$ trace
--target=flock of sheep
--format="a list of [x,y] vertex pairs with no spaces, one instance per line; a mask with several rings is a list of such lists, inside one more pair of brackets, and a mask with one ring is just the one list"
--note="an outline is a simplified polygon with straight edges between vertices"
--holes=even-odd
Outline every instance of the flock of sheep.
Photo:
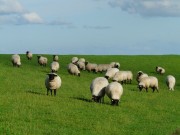
[[[80,76],[81,69],[82,70],[86,70],[90,72],[105,72],[105,73],[104,77],[97,77],[93,79],[90,85],[90,89],[92,96],[92,100],[96,102],[103,102],[103,101],[105,94],[110,98],[112,106],[113,105],[118,105],[119,102],[123,93],[123,84],[130,84],[133,79],[133,75],[132,71],[125,71],[119,70],[120,66],[120,62],[112,62],[108,64],[100,64],[92,63],[88,62],[83,58],[78,59],[77,57],[73,57],[67,67],[67,70],[70,74]],[[48,96],[50,90],[51,94],[51,96],[53,91],[55,96],[56,94],[56,90],[60,88],[62,83],[60,76],[58,76],[57,71],[59,70],[60,66],[58,60],[59,59],[57,55],[53,55],[53,61],[50,66],[51,70],[51,72],[47,74],[47,76],[45,80],[45,85],[47,90],[47,94]],[[154,76],[150,76],[142,71],[138,71],[136,76],[136,80],[138,83],[138,87],[141,92],[143,88],[144,89],[148,92],[148,88],[150,88],[154,91],[159,89],[158,86],[158,79]],[[174,90],[174,88],[176,81],[175,77],[169,74],[166,78],[166,83],[168,87],[169,90]],[[18,54],[14,54],[11,59],[13,66],[21,67],[21,60],[19,55]],[[46,66],[48,61],[49,60],[45,57],[41,56],[37,56],[38,63],[42,66]],[[159,66],[155,68],[155,70],[158,74],[163,74],[165,73],[165,69]],[[28,60],[32,59],[33,55],[31,52],[27,51],[26,54]],[[113,80],[111,81],[109,83],[109,80]]]

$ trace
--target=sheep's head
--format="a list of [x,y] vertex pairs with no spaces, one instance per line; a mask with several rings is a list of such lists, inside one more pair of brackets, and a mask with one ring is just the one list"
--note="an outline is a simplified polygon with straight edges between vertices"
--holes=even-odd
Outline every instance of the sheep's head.
[[93,95],[92,98],[92,100],[96,102],[100,102],[101,97],[99,96],[97,96]]
[[106,79],[109,79],[109,76],[105,76]]
[[144,84],[143,83],[139,83],[138,86],[138,87],[140,91],[144,88]]
[[49,78],[50,81],[54,79],[57,75],[56,73],[48,73],[47,76],[48,74]]
[[37,57],[39,60],[41,56],[39,55]]
[[140,71],[138,72],[138,76],[140,76],[144,73],[141,71]]
[[30,52],[28,51],[25,53],[28,54]]
[[112,99],[111,101],[111,105],[113,105],[114,107],[114,105],[118,106],[119,100],[117,99]]

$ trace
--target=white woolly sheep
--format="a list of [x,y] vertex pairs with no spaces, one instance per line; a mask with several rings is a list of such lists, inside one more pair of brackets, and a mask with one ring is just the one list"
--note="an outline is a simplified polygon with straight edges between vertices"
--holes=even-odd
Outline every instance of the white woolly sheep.
[[147,77],[148,77],[148,74],[141,72],[143,71],[138,71],[136,78],[136,81],[139,83],[142,78]]
[[38,63],[42,66],[46,66],[48,61],[49,60],[45,57],[39,55],[37,56],[38,60]]
[[132,79],[133,81],[133,75],[131,71],[120,71],[116,72],[116,73],[113,78],[113,81],[116,81],[122,84],[125,84],[130,83],[131,84]]
[[28,60],[31,60],[33,56],[33,54],[29,51],[26,52],[26,58],[27,56]]
[[123,93],[123,88],[121,84],[117,82],[111,82],[105,89],[106,94],[111,100],[111,105],[118,105],[119,102]]
[[157,66],[156,67],[156,72],[160,74],[164,74],[165,73],[165,69],[161,67]]
[[174,88],[176,81],[175,77],[171,75],[168,75],[166,78],[166,83],[169,89],[170,90],[174,90]]
[[109,84],[107,79],[103,77],[98,77],[94,79],[93,79],[92,83],[91,81],[90,89],[92,96],[92,100],[96,102],[103,102],[103,100],[105,93],[105,89],[108,84]]
[[58,55],[53,55],[53,61],[58,61],[59,59]]
[[86,67],[85,65],[87,71],[91,72],[92,70],[94,73],[97,66],[97,64],[93,63],[85,62]]
[[45,84],[47,91],[47,95],[48,95],[50,90],[52,96],[52,91],[54,91],[54,96],[56,96],[56,90],[60,88],[62,83],[60,76],[59,76],[55,73],[50,73],[46,74],[48,75],[45,80]]
[[21,59],[19,55],[17,54],[13,54],[15,55],[12,55],[11,61],[14,67],[15,66],[20,67],[21,65]]
[[70,63],[68,66],[68,71],[70,74],[80,76],[80,72],[78,68],[75,64]]
[[74,57],[71,59],[71,63],[76,64],[78,61],[78,57]]
[[138,85],[139,90],[142,91],[143,88],[147,90],[145,91],[148,92],[148,89],[149,87],[153,89],[153,93],[156,89],[158,93],[159,92],[158,89],[158,79],[156,77],[152,76],[150,76],[142,78]]
[[56,61],[54,61],[52,62],[50,68],[51,66],[51,71],[53,72],[57,72],[58,71],[60,67],[58,62]]
[[98,64],[95,70],[97,72],[95,73],[99,72],[103,73],[101,72],[106,72],[108,69],[113,67],[113,64]]
[[110,79],[112,79],[114,77],[115,73],[119,71],[119,69],[115,68],[110,68],[106,71],[105,76],[105,78]]
[[85,63],[81,61],[79,61],[78,60],[77,65],[80,70],[85,70]]

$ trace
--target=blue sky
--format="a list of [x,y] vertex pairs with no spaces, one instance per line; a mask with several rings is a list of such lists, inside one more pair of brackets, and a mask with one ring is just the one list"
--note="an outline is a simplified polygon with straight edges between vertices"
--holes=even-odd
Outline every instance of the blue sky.
[[26,52],[27,50],[37,54],[102,54],[134,55],[139,54],[180,54],[180,1],[178,0],[0,0],[0,53],[2,54],[6,53],[11,54],[17,53],[21,54]]

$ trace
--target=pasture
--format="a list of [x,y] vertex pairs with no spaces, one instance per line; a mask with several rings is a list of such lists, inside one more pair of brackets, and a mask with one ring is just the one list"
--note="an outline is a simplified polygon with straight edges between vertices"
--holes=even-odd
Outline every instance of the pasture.
[[[46,74],[50,72],[50,64],[52,61],[52,55],[45,55],[48,59],[48,65],[44,67],[39,66],[37,62],[37,55],[34,55],[32,60],[28,61],[25,55],[21,54],[21,58],[22,66],[19,68],[12,66],[11,59],[11,55],[0,54],[0,134],[13,135],[66,135],[127,135],[171,135],[175,130],[180,128],[180,55],[166,55],[152,56],[148,55],[142,56],[128,56],[114,55],[110,56],[98,55],[59,55],[60,70],[58,72],[62,80],[62,86],[57,92],[57,96],[47,96],[44,81],[46,77]],[[121,100],[119,106],[110,106],[110,100],[106,95],[103,104],[95,103],[91,101],[90,85],[92,80],[96,77],[100,76],[104,76],[105,73],[90,73],[86,71],[82,71],[80,77],[70,75],[67,71],[67,66],[73,56],[82,57],[91,62],[99,64],[102,63],[109,63],[113,61],[120,62],[121,65],[120,70],[132,70],[134,77],[132,84],[123,85],[124,92]],[[139,92],[135,78],[136,78],[136,73],[141,70],[150,75],[158,77],[159,83],[159,93],[157,92],[152,93],[151,88],[146,94],[145,90]],[[176,82],[175,91],[169,91],[165,83],[165,77],[169,74],[176,76]],[[161,66],[165,68],[166,72],[164,75],[160,75],[155,72],[155,66]]]

